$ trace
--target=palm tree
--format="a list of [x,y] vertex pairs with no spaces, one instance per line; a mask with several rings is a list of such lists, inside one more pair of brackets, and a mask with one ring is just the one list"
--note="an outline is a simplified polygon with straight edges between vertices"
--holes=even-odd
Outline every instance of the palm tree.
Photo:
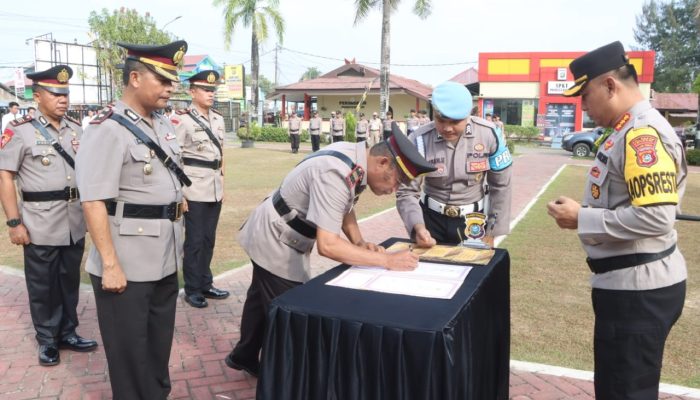
[[283,42],[285,23],[279,11],[279,0],[260,1],[256,0],[213,0],[213,6],[224,6],[224,38],[226,49],[229,49],[234,30],[239,26],[251,27],[252,31],[251,40],[251,70],[252,102],[249,119],[257,115],[258,96],[259,58],[259,45],[268,39],[268,21],[271,21],[275,29],[279,43]]
[[314,79],[321,75],[321,71],[316,67],[308,67],[306,71],[304,72],[299,81],[303,81],[307,80]]
[[[365,17],[369,14],[370,9],[381,7],[382,11],[381,63],[380,76],[380,108],[381,118],[384,119],[389,107],[389,77],[390,55],[390,18],[391,12],[397,9],[401,0],[355,0],[356,8],[356,14],[354,24],[356,25]],[[431,10],[430,0],[415,0],[413,11],[416,15],[423,19],[427,18],[430,14]]]

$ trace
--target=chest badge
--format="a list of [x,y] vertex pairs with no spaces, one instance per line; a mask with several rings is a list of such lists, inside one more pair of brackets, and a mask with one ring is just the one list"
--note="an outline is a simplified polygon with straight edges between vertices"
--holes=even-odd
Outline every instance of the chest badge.
[[47,156],[43,156],[45,157],[42,157],[41,162],[42,165],[47,166],[51,164],[51,161]]
[[478,144],[474,145],[474,150],[478,152],[480,152],[484,150],[484,145],[480,143],[476,143]]
[[71,140],[71,145],[74,151],[75,152],[77,153],[79,146],[79,140],[74,138],[74,139]]
[[614,143],[612,139],[610,139],[605,142],[604,148],[606,151],[613,147]]
[[590,171],[590,175],[594,177],[595,178],[599,178],[601,173],[600,169],[596,166],[594,166]]
[[152,166],[149,161],[149,163],[146,163],[143,167],[143,171],[144,175],[151,175],[153,171],[153,167]]
[[204,145],[200,143],[199,145],[198,143],[197,150],[199,151],[203,151],[204,149]]
[[592,184],[591,187],[591,194],[594,199],[599,199],[600,197],[601,192],[600,191],[600,186],[596,184]]

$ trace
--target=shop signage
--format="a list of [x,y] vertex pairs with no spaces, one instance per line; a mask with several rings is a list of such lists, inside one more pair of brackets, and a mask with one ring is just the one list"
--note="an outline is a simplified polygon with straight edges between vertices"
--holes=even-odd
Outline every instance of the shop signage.
[[565,90],[566,90],[574,85],[574,81],[548,81],[547,86],[547,94],[563,94]]
[[558,68],[557,71],[557,80],[561,81],[565,81],[567,78],[567,68]]

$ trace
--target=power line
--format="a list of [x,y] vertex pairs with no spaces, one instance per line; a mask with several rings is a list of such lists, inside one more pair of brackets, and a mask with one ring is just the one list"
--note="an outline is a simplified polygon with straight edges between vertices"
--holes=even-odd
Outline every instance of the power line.
[[[479,61],[467,61],[465,62],[446,63],[426,64],[409,64],[391,63],[390,66],[413,67],[427,67],[450,66],[460,65],[477,64]],[[314,54],[295,50],[284,47],[282,49],[295,53],[308,56],[324,59],[336,61],[344,61],[345,59],[331,57],[319,55]],[[358,63],[362,64],[381,65],[381,63],[379,62],[359,61]]]

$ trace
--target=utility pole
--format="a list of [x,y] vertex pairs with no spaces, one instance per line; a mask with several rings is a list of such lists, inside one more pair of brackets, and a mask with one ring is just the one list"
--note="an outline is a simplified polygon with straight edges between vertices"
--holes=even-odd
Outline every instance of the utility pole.
[[279,86],[278,85],[278,55],[279,45],[278,42],[275,46],[275,64],[274,83],[275,87]]

